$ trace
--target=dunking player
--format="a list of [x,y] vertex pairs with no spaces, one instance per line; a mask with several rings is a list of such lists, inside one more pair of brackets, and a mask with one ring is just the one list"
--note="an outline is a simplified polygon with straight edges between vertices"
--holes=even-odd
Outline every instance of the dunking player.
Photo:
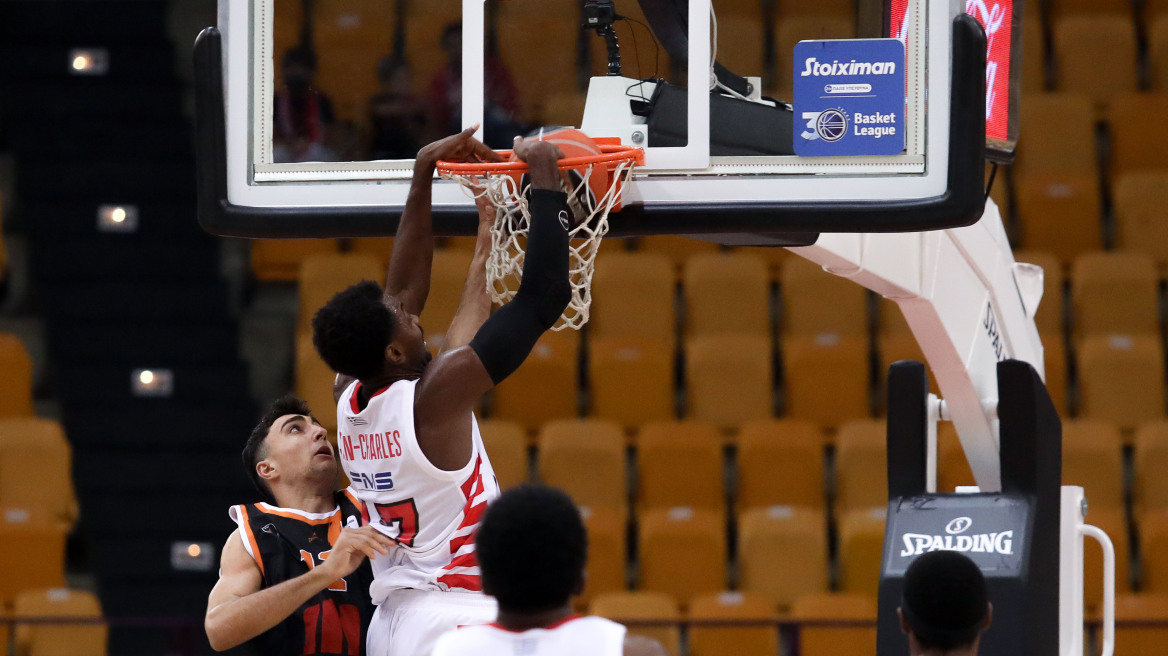
[[221,651],[252,640],[258,654],[364,655],[366,629],[374,610],[368,592],[373,574],[365,558],[386,553],[392,541],[370,526],[357,527],[362,508],[348,492],[336,492],[337,462],[326,432],[311,415],[306,403],[291,396],[277,400],[253,431],[242,452],[246,472],[258,489],[276,504],[235,505],[229,512],[239,528],[230,535],[222,551],[220,578],[210,594],[204,626],[212,648]]
[[905,574],[902,601],[898,611],[901,627],[908,637],[910,656],[977,656],[981,633],[989,628],[992,618],[992,605],[988,602],[984,577],[977,565],[961,553],[949,551],[935,551],[923,554],[911,563]]
[[498,618],[489,625],[463,627],[440,637],[431,656],[464,656],[468,654],[522,654],[526,656],[664,656],[668,653],[660,643],[644,637],[627,635],[624,626],[599,617],[580,617],[571,612],[570,597],[583,591],[587,543],[585,528],[575,505],[563,491],[541,485],[522,485],[501,495],[485,514],[476,541],[485,593],[498,599]]
[[541,335],[556,322],[570,299],[567,229],[559,220],[568,214],[556,160],[563,155],[555,145],[540,141],[517,141],[514,153],[530,166],[532,224],[527,244],[522,283],[514,299],[490,317],[482,270],[471,275],[456,322],[449,331],[444,351],[431,361],[418,320],[428,292],[432,243],[429,213],[431,181],[437,159],[498,158],[466,132],[425,147],[417,159],[414,179],[398,231],[384,293],[373,283],[363,282],[339,293],[313,317],[314,342],[323,360],[337,373],[338,427],[342,461],[372,524],[396,540],[397,546],[373,561],[375,580],[370,591],[378,607],[369,630],[368,651],[373,656],[427,654],[438,635],[457,626],[488,622],[495,616],[495,602],[483,595],[473,538],[487,503],[499,493],[472,411],[476,400],[519,367]]

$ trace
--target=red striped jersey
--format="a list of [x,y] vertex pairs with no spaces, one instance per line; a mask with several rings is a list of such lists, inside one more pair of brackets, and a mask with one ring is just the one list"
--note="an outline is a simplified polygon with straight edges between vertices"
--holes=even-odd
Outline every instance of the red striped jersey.
[[473,654],[489,654],[493,656],[622,656],[626,630],[624,626],[603,618],[573,616],[547,627],[521,631],[512,631],[493,623],[488,625],[463,627],[443,635],[436,644],[430,656],[467,656]]
[[417,380],[400,381],[373,393],[364,409],[358,405],[359,382],[354,382],[342,394],[338,402],[338,445],[344,470],[350,479],[350,491],[362,501],[367,522],[398,542],[388,555],[373,559],[374,582],[370,591],[375,603],[381,604],[390,590],[400,588],[481,592],[480,572],[474,550],[474,537],[488,503],[499,495],[499,487],[472,414],[472,454],[467,464],[458,471],[444,471],[431,464],[420,449],[415,432],[413,407]]

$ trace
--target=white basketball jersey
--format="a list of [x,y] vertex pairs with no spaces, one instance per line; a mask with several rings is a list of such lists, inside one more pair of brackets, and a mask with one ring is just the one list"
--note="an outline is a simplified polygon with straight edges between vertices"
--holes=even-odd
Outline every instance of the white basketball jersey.
[[603,618],[574,616],[552,626],[519,632],[508,630],[496,624],[463,627],[443,635],[436,644],[430,656],[465,656],[473,654],[489,654],[493,656],[622,656],[626,630],[624,626]]
[[420,449],[415,432],[413,407],[417,381],[401,381],[373,393],[365,409],[358,409],[359,381],[349,386],[338,400],[338,445],[344,470],[350,479],[350,489],[364,505],[365,521],[398,542],[387,554],[371,561],[375,578],[370,590],[374,603],[381,604],[390,590],[401,588],[482,592],[481,579],[473,540],[488,503],[500,495],[497,482],[472,413],[472,454],[466,466],[457,471],[444,471],[431,464]]

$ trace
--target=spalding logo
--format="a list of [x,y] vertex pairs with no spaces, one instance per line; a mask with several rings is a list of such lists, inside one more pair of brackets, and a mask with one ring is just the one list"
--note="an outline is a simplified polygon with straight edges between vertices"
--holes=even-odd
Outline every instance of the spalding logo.
[[945,529],[946,532],[950,534],[958,534],[963,533],[971,527],[973,521],[968,517],[958,517],[948,523]]
[[904,549],[900,553],[900,557],[918,556],[928,551],[943,550],[974,553],[987,553],[1003,555],[1013,555],[1013,544],[1014,530],[1000,532],[968,535],[959,535],[969,530],[973,525],[970,517],[959,517],[948,522],[945,528],[946,535],[936,535],[909,533],[903,534]]

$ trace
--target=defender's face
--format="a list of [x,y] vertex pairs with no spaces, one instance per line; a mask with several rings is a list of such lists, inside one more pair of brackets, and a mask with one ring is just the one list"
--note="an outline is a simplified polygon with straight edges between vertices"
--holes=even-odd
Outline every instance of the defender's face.
[[417,368],[424,367],[432,357],[427,348],[424,332],[417,316],[406,311],[398,299],[386,296],[386,305],[395,316],[397,320],[397,332],[393,340],[405,357],[405,365],[409,368]]
[[285,482],[321,476],[335,476],[337,465],[334,449],[328,440],[328,433],[315,418],[302,415],[286,415],[280,417],[273,423],[265,442],[268,454],[265,460],[272,462]]

